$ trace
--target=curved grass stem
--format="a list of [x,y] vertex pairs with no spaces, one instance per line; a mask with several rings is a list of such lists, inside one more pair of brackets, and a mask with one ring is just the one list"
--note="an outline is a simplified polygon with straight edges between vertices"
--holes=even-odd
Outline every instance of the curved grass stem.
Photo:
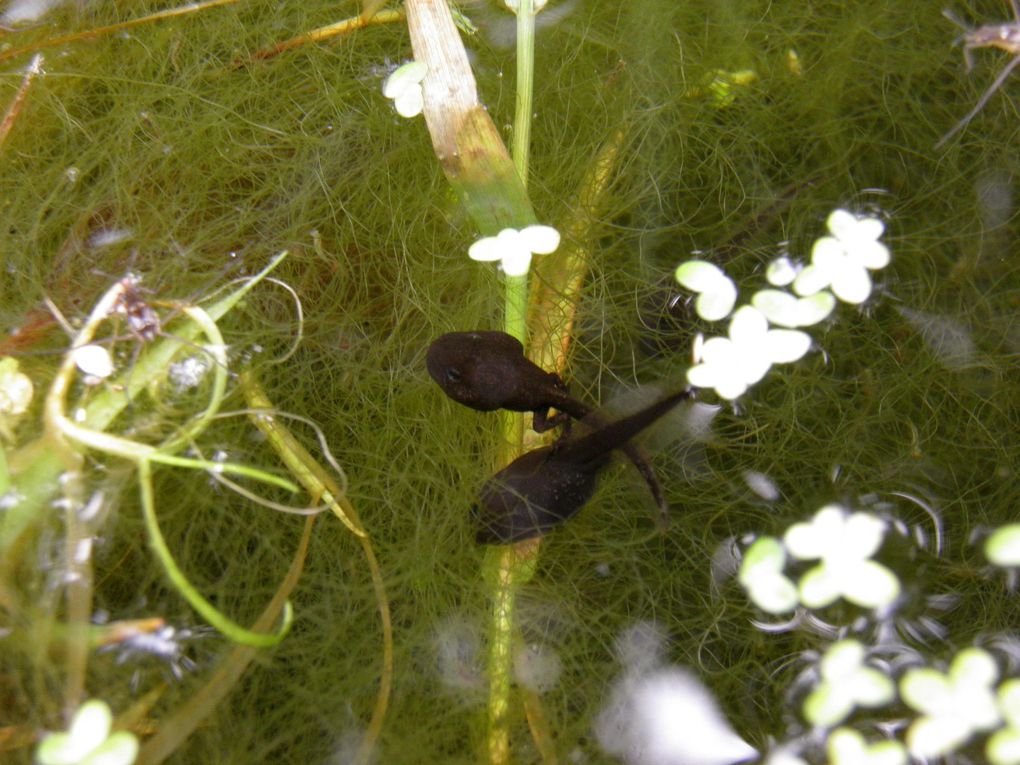
[[285,603],[280,627],[277,632],[271,634],[251,631],[232,621],[205,599],[190,582],[177,565],[161,533],[156,516],[151,476],[151,462],[147,459],[142,459],[137,462],[142,509],[150,547],[176,590],[207,622],[232,641],[240,645],[262,648],[278,645],[289,631],[293,620],[293,609],[289,601]]
[[353,761],[360,765],[370,761],[388,709],[393,677],[393,631],[388,598],[380,569],[369,536],[363,527],[355,509],[329,472],[318,462],[286,427],[270,414],[274,406],[250,371],[241,375],[241,385],[248,404],[252,421],[266,436],[283,461],[311,495],[314,503],[325,502],[336,516],[355,534],[362,547],[371,575],[382,626],[383,640],[383,659],[379,690],[371,720]]

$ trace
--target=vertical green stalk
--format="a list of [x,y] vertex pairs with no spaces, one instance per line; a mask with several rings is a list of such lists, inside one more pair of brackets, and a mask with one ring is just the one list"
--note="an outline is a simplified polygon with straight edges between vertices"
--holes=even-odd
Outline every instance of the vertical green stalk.
[[535,9],[533,0],[517,0],[517,89],[512,151],[514,163],[522,182],[527,187],[529,159],[531,119],[533,106],[534,56],[535,26]]
[[[522,565],[515,546],[502,546],[493,551],[489,560],[495,559],[496,582],[493,592],[489,654],[488,753],[489,763],[501,765],[509,761],[509,712],[511,687],[512,645],[516,589],[522,574]],[[534,0],[518,0],[517,15],[517,92],[512,152],[514,165],[523,185],[527,186],[533,93],[534,51]],[[504,283],[504,331],[525,343],[528,301],[528,276],[508,276]],[[521,413],[508,412],[503,419],[505,445],[500,463],[507,464],[522,452],[525,422]]]

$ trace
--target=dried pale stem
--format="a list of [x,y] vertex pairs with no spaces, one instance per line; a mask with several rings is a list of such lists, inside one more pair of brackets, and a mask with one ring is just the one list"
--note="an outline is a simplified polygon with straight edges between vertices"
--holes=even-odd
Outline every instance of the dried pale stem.
[[392,23],[403,20],[406,16],[402,10],[380,10],[369,12],[368,8],[360,14],[329,25],[317,28],[301,35],[296,36],[267,49],[259,51],[252,55],[252,59],[259,60],[268,59],[295,48],[308,44],[330,39],[339,36],[373,25]]
[[251,372],[245,372],[241,378],[242,389],[251,410],[249,414],[256,427],[263,432],[282,460],[312,497],[313,504],[325,503],[346,527],[354,533],[362,547],[371,575],[382,626],[383,640],[383,664],[378,695],[371,720],[354,759],[357,764],[370,762],[387,712],[392,685],[393,671],[393,633],[388,598],[380,569],[369,536],[363,527],[355,509],[330,473],[307,450],[298,440],[272,413],[274,406]]
[[37,54],[32,60],[26,71],[21,84],[0,125],[0,146],[1,148],[21,111],[32,83],[37,75],[42,71],[43,55]]
[[0,61],[8,60],[29,52],[49,48],[76,41],[95,38],[162,20],[181,16],[209,9],[214,7],[230,5],[239,2],[239,0],[207,0],[206,2],[192,3],[155,13],[135,19],[51,38],[20,47],[0,52]]

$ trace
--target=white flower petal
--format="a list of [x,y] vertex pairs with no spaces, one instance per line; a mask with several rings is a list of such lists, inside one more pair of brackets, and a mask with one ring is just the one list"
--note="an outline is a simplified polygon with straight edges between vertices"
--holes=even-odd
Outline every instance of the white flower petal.
[[836,298],[829,292],[823,290],[799,299],[796,306],[796,326],[806,327],[814,325],[828,317],[834,309],[837,303]]
[[766,354],[772,363],[791,363],[800,359],[806,354],[811,344],[811,337],[800,330],[787,330],[772,330],[767,333],[765,340]]
[[753,306],[745,305],[738,309],[734,314],[729,326],[728,334],[731,340],[743,350],[757,345],[763,340],[768,328],[768,321],[763,313]]
[[509,276],[523,276],[528,272],[532,258],[531,252],[525,249],[505,253],[502,260],[502,266],[505,273]]
[[509,227],[501,230],[496,237],[501,247],[505,247],[505,252],[527,249],[527,245],[524,241],[519,230]]
[[923,717],[916,720],[909,728],[907,734],[907,746],[912,756],[923,759],[933,759],[953,750],[968,739],[971,733],[967,725],[960,720],[949,717]]
[[561,239],[560,233],[554,227],[543,225],[532,225],[520,230],[521,238],[525,245],[534,254],[548,254],[554,252],[559,246]]
[[839,240],[832,237],[823,237],[815,241],[812,249],[811,264],[817,268],[821,269],[831,277],[847,257],[844,244]]
[[987,741],[985,751],[991,765],[1020,765],[1020,731],[1015,727],[1008,727],[995,732]]
[[712,289],[721,282],[728,281],[732,283],[728,276],[716,265],[704,260],[689,260],[678,266],[675,272],[675,278],[683,286],[695,292],[702,292]]
[[844,639],[833,644],[825,653],[820,663],[820,671],[823,678],[834,681],[844,679],[858,671],[863,664],[866,654],[864,647],[859,641],[852,639]]
[[782,543],[774,537],[761,537],[751,544],[745,552],[742,560],[738,579],[743,585],[756,577],[781,572],[785,564],[786,556]]
[[1016,728],[1020,728],[1020,679],[1016,678],[1012,678],[1002,683],[998,690],[998,697],[1000,709],[1003,715],[1008,721],[1010,725]]
[[824,564],[815,567],[804,574],[799,583],[799,594],[801,603],[808,608],[822,608],[831,604],[842,595],[840,578],[832,575]]
[[475,241],[469,248],[468,253],[471,259],[484,262],[501,260],[503,256],[503,248],[496,236],[488,236]]
[[718,371],[718,367],[706,363],[702,363],[688,369],[687,376],[688,381],[692,386],[700,388],[714,388],[719,378]]
[[797,588],[788,577],[774,573],[769,575],[759,576],[747,585],[748,594],[752,602],[767,613],[775,615],[783,614],[793,610],[798,605]]
[[748,386],[745,382],[737,377],[729,377],[718,382],[714,387],[715,391],[720,397],[729,400],[733,400],[739,397],[747,390]]
[[883,268],[890,262],[890,255],[888,247],[880,242],[870,241],[858,243],[853,245],[852,249],[848,249],[848,254],[857,262],[861,265],[871,270],[875,270]]
[[82,753],[81,759],[87,754],[99,747],[108,737],[113,719],[109,706],[103,701],[93,699],[81,705],[74,715],[68,732],[71,744],[75,751]]
[[696,311],[701,318],[710,321],[715,321],[725,318],[732,310],[737,298],[737,290],[735,284],[724,276],[724,280],[716,283],[700,294],[695,303]]
[[947,676],[931,667],[908,668],[900,682],[900,695],[904,702],[915,710],[924,714],[935,715],[941,712],[952,712],[952,690]]
[[799,326],[798,298],[785,291],[769,289],[759,291],[752,296],[751,304],[758,310],[773,324],[785,327],[794,327]]
[[752,352],[746,353],[741,359],[741,363],[739,369],[739,374],[746,386],[750,386],[760,381],[770,369],[772,365],[772,361],[768,355],[766,345],[763,345]]
[[821,558],[826,555],[833,545],[840,546],[846,512],[839,504],[829,504],[818,510],[810,521],[795,524],[788,529],[784,536],[784,542],[790,554],[802,560]]
[[766,272],[766,278],[768,282],[774,286],[786,286],[792,283],[799,272],[799,268],[795,265],[791,259],[785,256],[780,256],[771,262],[768,266]]
[[863,667],[853,676],[851,692],[856,704],[862,706],[872,708],[884,705],[891,702],[895,697],[895,686],[892,680],[882,672],[872,667]]
[[831,282],[831,277],[825,270],[814,265],[808,265],[802,270],[793,283],[793,289],[796,294],[802,296],[810,296],[815,294],[829,286]]
[[848,264],[834,275],[831,284],[832,291],[841,301],[852,304],[859,304],[865,301],[870,295],[872,287],[871,280],[865,267]]
[[396,99],[410,87],[419,84],[427,74],[428,68],[423,62],[411,61],[397,68],[386,80],[383,87],[383,93],[386,98]]
[[827,227],[832,234],[839,238],[846,238],[851,237],[857,228],[859,222],[857,217],[852,213],[843,209],[835,209],[828,217],[826,221]]
[[850,696],[844,692],[844,689],[833,683],[823,683],[814,689],[806,698],[803,705],[802,711],[806,720],[814,726],[825,728],[841,723],[850,713],[853,709],[853,702]]
[[135,762],[139,749],[139,742],[135,735],[128,731],[119,731],[112,734],[95,753],[90,756],[82,765],[130,765]]
[[75,348],[72,352],[72,357],[76,366],[85,374],[101,379],[110,376],[114,370],[113,360],[108,350],[104,347],[98,345],[90,344]]
[[854,557],[863,558],[870,557],[880,547],[885,535],[887,524],[884,520],[869,513],[861,512],[855,512],[845,519],[843,526],[842,546],[846,549],[852,549]]
[[950,668],[950,677],[956,684],[986,688],[995,682],[999,676],[999,670],[995,661],[988,652],[982,649],[972,647],[961,650],[954,659]]
[[393,100],[396,110],[400,116],[407,118],[411,118],[416,116],[422,112],[424,104],[423,91],[419,85],[414,84],[409,87]]

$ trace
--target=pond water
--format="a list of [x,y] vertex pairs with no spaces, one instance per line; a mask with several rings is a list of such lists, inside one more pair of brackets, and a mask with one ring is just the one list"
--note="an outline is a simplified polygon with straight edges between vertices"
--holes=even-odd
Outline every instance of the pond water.
[[[779,365],[733,403],[707,390],[643,439],[672,511],[669,530],[658,530],[646,484],[625,460],[607,470],[592,501],[543,543],[517,596],[512,633],[515,673],[506,720],[511,762],[638,762],[637,721],[612,716],[639,677],[680,678],[683,699],[713,697],[736,735],[760,753],[787,741],[806,762],[825,762],[825,735],[810,740],[802,703],[818,679],[817,658],[836,638],[855,637],[897,685],[911,666],[944,670],[967,645],[987,648],[1000,677],[1017,676],[1017,601],[1010,572],[989,564],[982,547],[990,532],[1016,519],[1019,458],[1020,258],[1017,250],[1018,84],[1009,77],[965,128],[934,149],[1013,58],[1007,50],[975,49],[970,73],[954,40],[962,32],[930,4],[870,0],[787,3],[560,0],[538,15],[529,195],[540,222],[558,226],[587,257],[565,375],[573,395],[616,416],[684,384],[697,334],[725,335],[727,323],[702,320],[673,271],[693,254],[725,269],[747,302],[779,255],[805,264],[833,209],[882,220],[890,265],[872,272],[873,293],[807,330],[813,345],[800,361]],[[422,118],[403,120],[381,93],[383,78],[412,53],[403,21],[263,55],[284,41],[356,14],[354,3],[238,2],[49,47],[0,153],[3,346],[36,386],[35,408],[2,430],[16,483],[37,463],[20,447],[46,437],[41,404],[68,341],[44,298],[74,325],[128,272],[141,276],[104,326],[117,366],[127,370],[179,325],[181,308],[290,251],[274,272],[300,299],[267,282],[220,322],[231,372],[222,414],[181,454],[287,472],[245,414],[235,371],[253,370],[274,407],[315,421],[345,474],[346,495],[372,542],[393,623],[392,692],[373,753],[377,763],[471,763],[491,757],[488,671],[495,553],[475,545],[470,505],[497,464],[503,420],[448,401],[424,368],[427,345],[445,331],[502,328],[502,274],[466,256],[478,232],[444,179]],[[170,755],[170,762],[354,763],[377,701],[385,654],[376,587],[359,538],[328,512],[315,522],[288,636],[249,665],[235,688]],[[177,594],[150,550],[131,461],[96,452],[82,464],[81,503],[102,492],[92,530],[90,601],[89,621],[161,618],[176,629],[170,649],[90,652],[80,683],[120,714],[167,681],[133,726],[143,742],[206,683],[232,647]],[[289,567],[304,521],[259,505],[200,471],[160,466],[153,474],[156,511],[169,551],[201,594],[242,626],[255,622]],[[61,729],[71,660],[59,648],[69,570],[64,514],[46,500],[14,541],[4,538],[1,723],[22,734]],[[883,615],[843,601],[793,616],[764,614],[737,583],[735,559],[755,537],[777,537],[831,503],[881,519],[888,540],[877,559],[898,577],[902,597]],[[509,146],[514,118],[514,16],[492,1],[461,6],[479,30],[464,39],[481,101]],[[4,72],[3,103],[12,103],[37,42],[162,11],[156,4],[95,2],[56,8],[34,28],[1,37]],[[191,367],[122,408],[110,431],[150,444],[169,438],[206,404],[211,383]],[[867,739],[906,739],[915,718],[908,693],[853,718]],[[951,9],[970,26],[1012,21],[1005,3],[974,2]],[[608,180],[588,210],[578,208],[595,161],[613,146]],[[669,690],[655,704],[698,729],[702,707],[675,705]],[[983,761],[986,735],[952,743],[962,761]],[[282,504],[302,506],[290,493],[252,481],[243,487]],[[730,739],[703,762],[723,764],[751,753]],[[323,453],[312,429],[290,423],[317,458]],[[683,762],[680,755],[648,746],[645,762]],[[3,756],[29,763],[32,748],[21,738]],[[71,386],[70,396],[97,396],[98,387]]]

